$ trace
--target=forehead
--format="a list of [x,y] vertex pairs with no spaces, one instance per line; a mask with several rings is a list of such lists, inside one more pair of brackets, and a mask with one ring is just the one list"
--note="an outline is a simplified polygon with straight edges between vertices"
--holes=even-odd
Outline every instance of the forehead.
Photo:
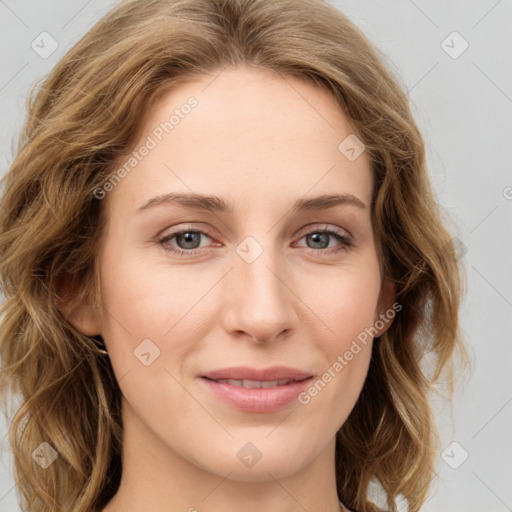
[[242,67],[230,68],[197,78],[190,82],[164,92],[141,121],[139,139],[133,148],[140,153],[145,146],[144,155],[127,166],[130,154],[117,162],[119,167],[124,165],[129,171],[108,197],[109,202],[130,212],[158,193],[177,191],[222,196],[234,204],[264,208],[281,201],[288,202],[309,194],[351,193],[368,204],[371,196],[372,178],[370,166],[364,152],[352,162],[339,150],[341,143],[356,132],[332,95],[316,86],[298,78],[262,70]]

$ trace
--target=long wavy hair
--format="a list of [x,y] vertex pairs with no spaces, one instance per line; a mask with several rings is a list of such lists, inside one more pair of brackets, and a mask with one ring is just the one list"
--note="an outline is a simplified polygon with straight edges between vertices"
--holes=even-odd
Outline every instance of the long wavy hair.
[[[438,438],[429,393],[444,374],[453,376],[455,354],[466,357],[458,316],[466,281],[446,217],[436,199],[427,173],[424,142],[411,113],[407,95],[379,52],[338,9],[321,0],[130,0],[121,2],[89,30],[29,94],[28,113],[13,163],[5,175],[0,212],[0,285],[4,297],[0,329],[0,390],[5,412],[12,397],[20,399],[9,414],[9,443],[14,456],[16,487],[23,510],[34,512],[100,510],[114,496],[120,483],[122,446],[121,393],[108,357],[97,350],[101,337],[88,337],[76,330],[61,312],[61,281],[66,278],[79,286],[80,293],[65,300],[98,299],[98,262],[104,231],[101,203],[93,193],[111,178],[116,163],[134,145],[142,117],[163,92],[207,73],[216,73],[228,66],[246,65],[300,78],[331,93],[364,142],[374,175],[372,222],[383,275],[395,283],[396,299],[403,307],[386,333],[375,341],[368,376],[356,405],[336,436],[337,495],[348,507],[359,512],[370,512],[379,509],[368,495],[372,483],[379,482],[388,510],[396,511],[396,497],[407,498],[410,512],[419,511],[435,473]],[[46,468],[36,462],[42,450],[59,456]],[[424,355],[429,355],[429,368],[422,365]]]

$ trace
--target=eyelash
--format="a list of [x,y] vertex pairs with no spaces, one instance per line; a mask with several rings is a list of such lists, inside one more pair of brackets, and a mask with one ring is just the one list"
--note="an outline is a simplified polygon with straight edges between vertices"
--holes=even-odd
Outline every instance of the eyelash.
[[[308,235],[319,233],[330,235],[342,244],[339,248],[321,249],[313,249],[309,248],[310,251],[321,252],[328,254],[337,253],[340,251],[346,251],[352,248],[353,245],[351,239],[338,229],[331,228],[313,230],[302,235],[301,239]],[[208,237],[209,238],[213,238],[206,232],[201,230],[189,228],[191,229],[183,229],[167,235],[158,240],[158,244],[162,247],[164,251],[180,255],[194,256],[200,249],[193,249],[187,250],[172,248],[166,243],[179,235],[190,232],[195,233],[199,233]]]

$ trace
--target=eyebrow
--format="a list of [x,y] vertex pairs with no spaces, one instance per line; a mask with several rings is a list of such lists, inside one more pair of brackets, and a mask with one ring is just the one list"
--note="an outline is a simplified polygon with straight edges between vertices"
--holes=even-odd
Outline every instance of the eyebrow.
[[[217,196],[185,193],[169,193],[153,197],[136,209],[136,213],[147,210],[156,206],[167,204],[179,204],[190,209],[202,210],[214,212],[227,213],[231,213],[234,208],[232,204]],[[365,210],[366,205],[359,199],[355,195],[348,194],[328,194],[310,198],[300,198],[296,200],[292,207],[292,212],[307,211],[317,211],[331,208],[338,205],[351,205]]]

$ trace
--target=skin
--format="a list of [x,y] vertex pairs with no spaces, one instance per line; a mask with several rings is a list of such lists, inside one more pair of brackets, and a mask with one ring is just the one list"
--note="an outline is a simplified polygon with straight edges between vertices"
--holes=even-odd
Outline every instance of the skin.
[[[372,229],[370,206],[373,178],[365,152],[351,162],[337,148],[349,134],[355,133],[332,96],[300,79],[240,66],[205,76],[164,94],[141,122],[141,135],[134,148],[139,148],[153,130],[192,95],[199,103],[102,201],[107,224],[100,262],[102,308],[98,310],[86,303],[69,319],[86,335],[102,334],[123,396],[124,447],[121,488],[102,512],[168,511],[289,512],[300,510],[329,512],[339,510],[334,467],[335,434],[354,407],[366,377],[372,349],[372,339],[307,406],[296,401],[274,413],[250,413],[237,410],[212,395],[197,376],[212,369],[243,365],[260,368],[281,364],[305,370],[318,378],[349,348],[353,340],[393,304],[394,294],[391,284],[382,278]],[[235,205],[232,213],[192,210],[177,204],[164,204],[136,213],[138,207],[159,193],[190,192],[217,195]],[[348,192],[361,200],[367,208],[346,204],[318,211],[291,212],[291,205],[297,198]],[[206,231],[208,235],[198,235],[196,256],[180,255],[164,251],[164,246],[191,251],[180,236],[161,244],[160,238],[181,229]],[[160,356],[146,367],[133,353],[145,338],[159,348]],[[235,249],[250,235],[264,250],[251,264],[244,260]],[[323,245],[309,235],[325,228],[337,228],[354,242],[346,249],[331,235]],[[236,454],[248,441],[254,444],[263,456],[252,468],[242,464]]]

